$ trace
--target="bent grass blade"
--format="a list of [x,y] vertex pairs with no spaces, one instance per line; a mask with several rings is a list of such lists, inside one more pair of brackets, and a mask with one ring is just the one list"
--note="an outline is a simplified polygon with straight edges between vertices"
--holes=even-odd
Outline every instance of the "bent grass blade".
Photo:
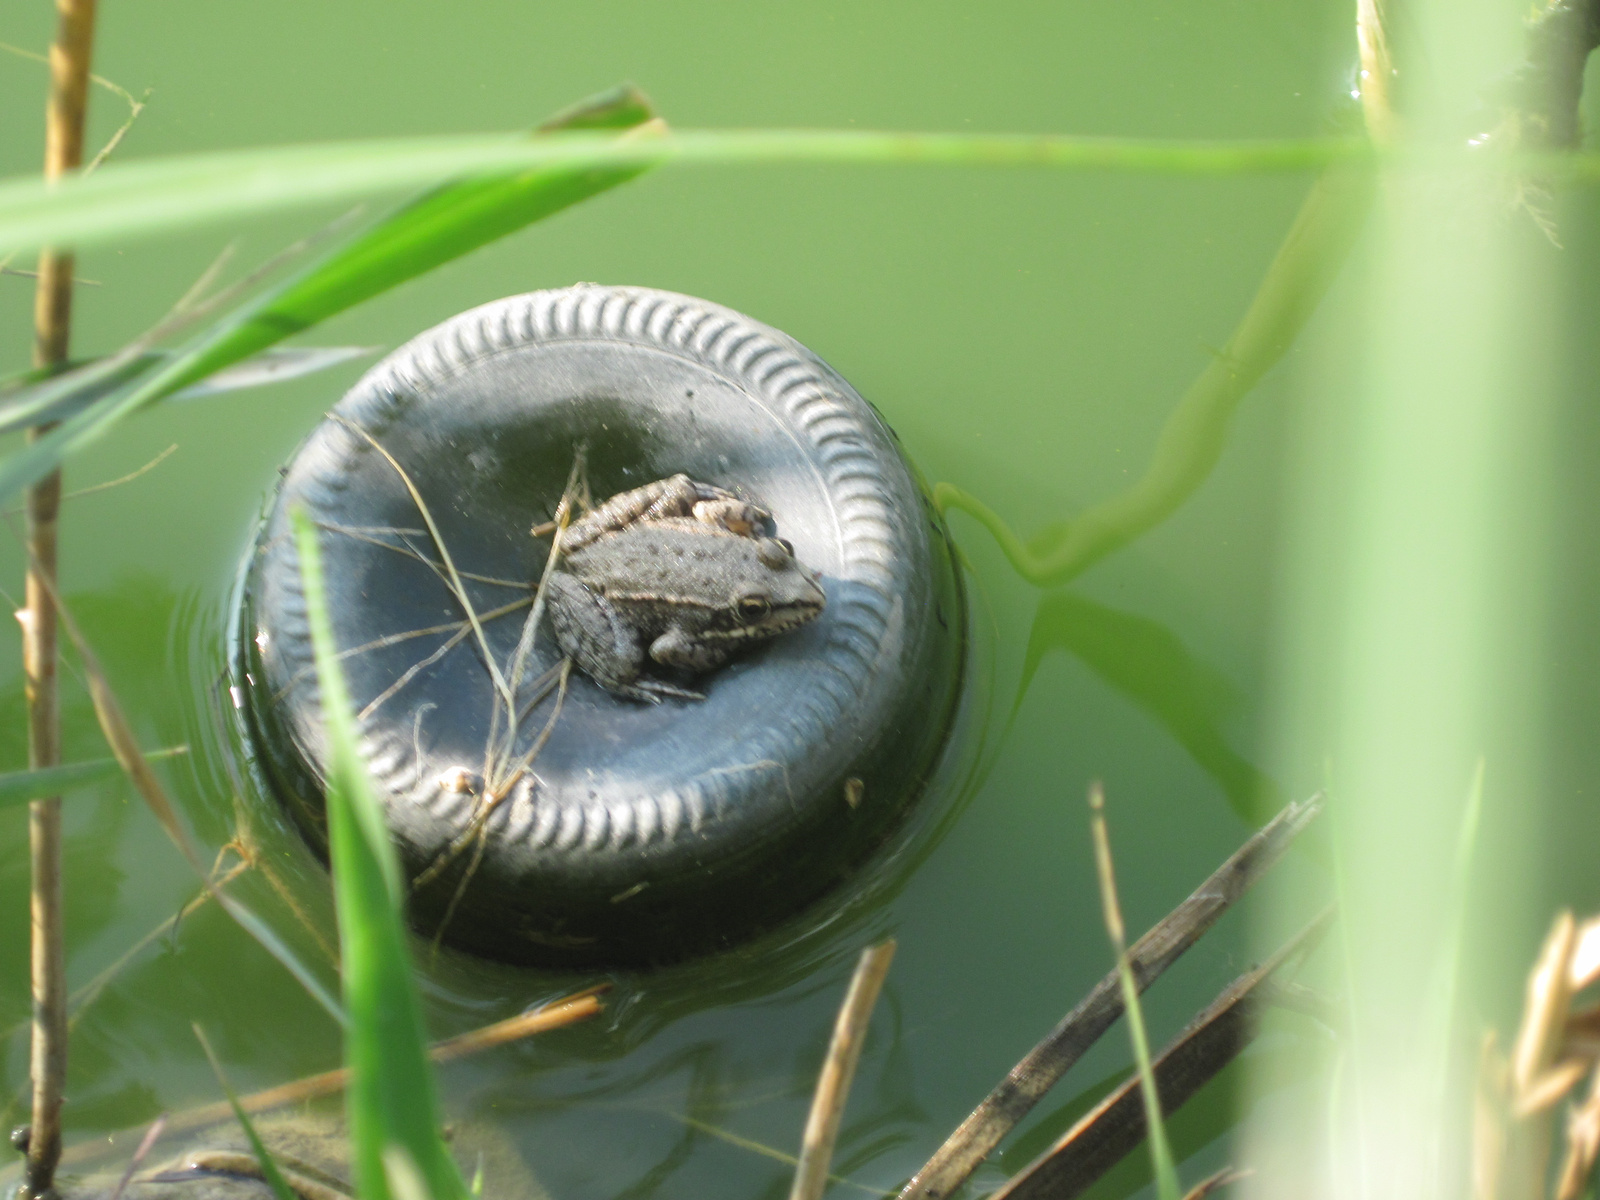
[[[0,774],[0,808],[23,805],[37,799],[49,798],[121,774],[123,769],[119,761],[113,757],[48,767]],[[157,761],[189,753],[186,745],[145,753],[146,760]]]
[[349,1016],[346,1057],[351,1073],[347,1104],[356,1185],[364,1200],[395,1200],[386,1164],[402,1151],[434,1200],[465,1200],[467,1188],[442,1139],[420,1008],[401,916],[401,868],[359,751],[352,710],[338,659],[325,598],[316,526],[302,510],[292,513],[329,749],[326,797],[329,848],[340,934],[343,987]]

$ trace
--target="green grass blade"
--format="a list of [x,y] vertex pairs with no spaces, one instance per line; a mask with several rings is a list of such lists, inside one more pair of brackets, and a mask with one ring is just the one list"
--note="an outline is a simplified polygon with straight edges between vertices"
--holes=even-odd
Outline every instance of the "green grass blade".
[[1181,1192],[1154,1075],[1138,987],[1129,961],[1104,812],[1104,792],[1097,781],[1090,789],[1091,827],[1105,920],[1116,958],[1116,964],[1146,1119],[1148,1147],[1159,1200],[1181,1200]]
[[192,1028],[235,1115],[245,1133],[264,1178],[277,1200],[300,1200],[283,1175],[274,1158],[261,1139],[224,1074],[222,1067],[199,1024],[195,1023]]
[[[786,130],[694,130],[659,139],[623,140],[586,132],[532,140],[503,133],[325,143],[210,153],[107,165],[90,178],[69,178],[50,188],[33,176],[0,181],[0,254],[33,249],[48,243],[90,244],[215,221],[389,193],[447,178],[545,168],[572,171],[645,167],[667,161],[693,164],[808,163],[1023,167],[1209,176],[1297,173],[1344,161],[1372,159],[1374,153],[1363,139],[1325,138],[1242,140],[1127,139],[1051,134],[985,134]],[[1567,179],[1600,177],[1600,155],[1568,155],[1558,159],[1504,160],[1504,170],[1525,164]]]
[[[56,378],[24,383],[0,391],[0,434],[40,424],[59,421],[82,411],[114,390],[125,392],[138,377],[173,358],[170,352],[150,351],[131,357],[120,354],[97,360]],[[171,400],[190,400],[289,381],[372,353],[378,348],[361,346],[304,346],[266,349],[172,394]]]
[[0,392],[0,434],[63,418],[114,391],[125,389],[131,381],[153,368],[161,359],[155,354],[118,354],[90,362],[53,376],[40,372],[30,372],[28,378]]
[[[122,765],[115,757],[0,774],[0,808],[21,805],[37,799],[53,797],[101,780],[123,775]],[[187,745],[145,753],[146,760],[158,760],[188,753]]]
[[[53,470],[68,455],[104,435],[126,416],[385,290],[639,174],[650,164],[646,161],[613,165],[551,166],[526,169],[516,175],[455,181],[427,192],[294,277],[214,324],[164,365],[134,383],[107,394],[0,464],[0,503]],[[584,102],[558,117],[583,130],[606,130],[613,122],[635,122],[649,111],[648,102],[635,90],[623,87]],[[577,134],[607,144],[618,140],[617,132]]]
[[341,969],[348,1020],[345,1058],[352,1074],[347,1100],[355,1182],[362,1200],[395,1200],[385,1163],[397,1160],[396,1150],[416,1169],[433,1200],[466,1200],[466,1187],[442,1140],[422,1021],[401,915],[402,890],[399,864],[359,751],[352,709],[340,669],[325,598],[315,524],[299,510],[293,516],[329,751],[326,797],[329,849],[341,942]]

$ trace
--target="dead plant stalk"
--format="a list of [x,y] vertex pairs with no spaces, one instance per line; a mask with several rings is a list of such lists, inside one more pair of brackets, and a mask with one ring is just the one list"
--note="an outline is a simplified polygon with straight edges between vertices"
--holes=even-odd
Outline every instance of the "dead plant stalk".
[[837,1017],[830,1045],[818,1079],[789,1200],[819,1200],[827,1185],[833,1150],[869,1022],[897,946],[892,939],[864,949]]
[[[61,1114],[67,1058],[67,994],[63,945],[60,798],[49,798],[30,805],[31,911],[31,967],[33,1006],[31,1069],[33,1085],[32,1117],[24,1191],[38,1197],[50,1191],[61,1150]],[[29,762],[35,768],[57,765],[61,759],[57,684],[57,634],[54,608],[48,597],[56,572],[61,477],[58,470],[30,488],[27,499],[27,535],[30,563],[21,622],[28,711]],[[59,24],[50,55],[51,82],[46,112],[45,178],[52,181],[81,165],[96,0],[57,0]],[[49,248],[39,258],[35,308],[35,366],[54,367],[68,360],[74,261],[71,253]]]

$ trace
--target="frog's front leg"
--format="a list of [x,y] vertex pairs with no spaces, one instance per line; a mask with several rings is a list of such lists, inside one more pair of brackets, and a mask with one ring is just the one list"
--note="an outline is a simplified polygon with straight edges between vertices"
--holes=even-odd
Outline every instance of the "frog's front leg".
[[723,665],[732,654],[725,644],[695,640],[680,627],[673,626],[654,640],[649,648],[650,658],[663,665],[699,673],[711,671]]
[[645,655],[640,638],[605,597],[564,572],[556,571],[547,578],[548,608],[556,641],[563,652],[572,658],[577,667],[602,687],[616,695],[657,704],[665,696],[702,700],[704,696],[658,680],[640,677]]

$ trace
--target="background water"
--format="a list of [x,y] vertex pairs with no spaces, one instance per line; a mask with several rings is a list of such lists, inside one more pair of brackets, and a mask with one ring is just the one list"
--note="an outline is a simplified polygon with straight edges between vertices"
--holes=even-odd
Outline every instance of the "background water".
[[[1128,924],[1140,930],[1178,901],[1246,835],[1240,779],[1269,764],[1263,747],[1287,448],[1309,402],[1298,351],[1246,400],[1216,474],[1172,520],[1088,573],[1037,625],[1046,645],[1065,605],[1099,604],[1183,650],[1190,677],[1154,688],[1187,736],[1061,644],[1022,689],[1022,665],[1042,597],[1013,574],[985,532],[958,514],[952,530],[971,562],[976,685],[953,762],[923,816],[921,865],[881,908],[765,974],[744,959],[619,980],[606,1020],[443,1070],[450,1111],[500,1121],[556,1196],[779,1195],[789,1169],[704,1127],[793,1153],[833,1014],[859,946],[885,932],[901,943],[847,1114],[836,1169],[872,1190],[899,1183],[1111,963],[1096,899],[1083,797],[1090,779],[1105,780]],[[789,332],[830,362],[883,412],[924,474],[976,493],[1024,534],[1119,490],[1140,472],[1165,414],[1241,314],[1308,186],[1308,178],[1199,179],[915,168],[806,167],[663,169],[356,309],[306,340],[390,348],[459,310],[510,293],[586,280],[659,286],[717,300]],[[174,1],[103,7],[94,68],[151,102],[119,153],[134,156],[344,137],[518,128],[615,81],[636,81],[675,125],[1007,130],[1202,137],[1315,135],[1342,118],[1354,53],[1346,4],[1132,0],[1118,6],[672,2],[575,6],[282,3],[240,6]],[[268,390],[154,410],[69,464],[69,489],[125,475],[175,443],[175,454],[137,482],[67,504],[61,577],[147,745],[191,743],[194,759],[163,769],[197,831],[219,846],[235,824],[229,724],[217,714],[231,586],[276,469],[365,363]],[[331,1067],[339,1056],[337,1031],[264,953],[209,907],[142,954],[87,1012],[73,1042],[68,1134],[87,1139],[217,1095],[188,1023],[203,1022],[241,1091]],[[1561,818],[1540,889],[1573,902],[1594,901],[1592,792],[1593,640],[1581,636],[1592,587],[1590,448],[1597,442],[1576,359],[1554,481],[1565,502],[1555,626],[1561,654],[1547,792],[1527,799]],[[196,893],[178,857],[125,787],[107,784],[68,801],[69,970],[78,987]],[[231,238],[257,259],[334,214],[330,211],[132,243],[81,258],[74,345],[82,353],[112,349],[154,322]],[[428,983],[432,1031],[454,1034],[588,981],[445,960]],[[0,1026],[27,1017],[25,816],[0,812]],[[1149,996],[1153,1036],[1161,1042],[1246,963],[1246,927],[1231,917]],[[42,66],[0,54],[0,173],[32,172],[41,156]],[[1562,267],[1574,328],[1595,305],[1592,205],[1571,212]],[[291,837],[267,827],[258,836],[315,921],[331,926],[320,878]],[[0,369],[26,365],[32,282],[0,276]],[[24,764],[18,654],[0,644],[0,769]],[[1119,1026],[1022,1129],[1127,1062]],[[45,5],[0,10],[0,40],[40,51],[53,31]],[[68,758],[104,754],[79,686],[66,687]],[[26,1080],[26,1037],[13,1032],[0,1062],[0,1101]],[[1315,784],[1322,766],[1311,754],[1276,768],[1278,798]],[[1311,345],[1333,346],[1351,318],[1346,288],[1313,328]],[[95,90],[89,142],[97,145],[123,118],[121,101]],[[0,584],[19,594],[20,558],[9,538],[0,547]],[[1321,866],[1295,855],[1280,868],[1320,887]],[[295,926],[257,879],[245,891]],[[1519,9],[1506,5],[1507,64]],[[1226,1157],[1216,1145],[1185,1174]]]

